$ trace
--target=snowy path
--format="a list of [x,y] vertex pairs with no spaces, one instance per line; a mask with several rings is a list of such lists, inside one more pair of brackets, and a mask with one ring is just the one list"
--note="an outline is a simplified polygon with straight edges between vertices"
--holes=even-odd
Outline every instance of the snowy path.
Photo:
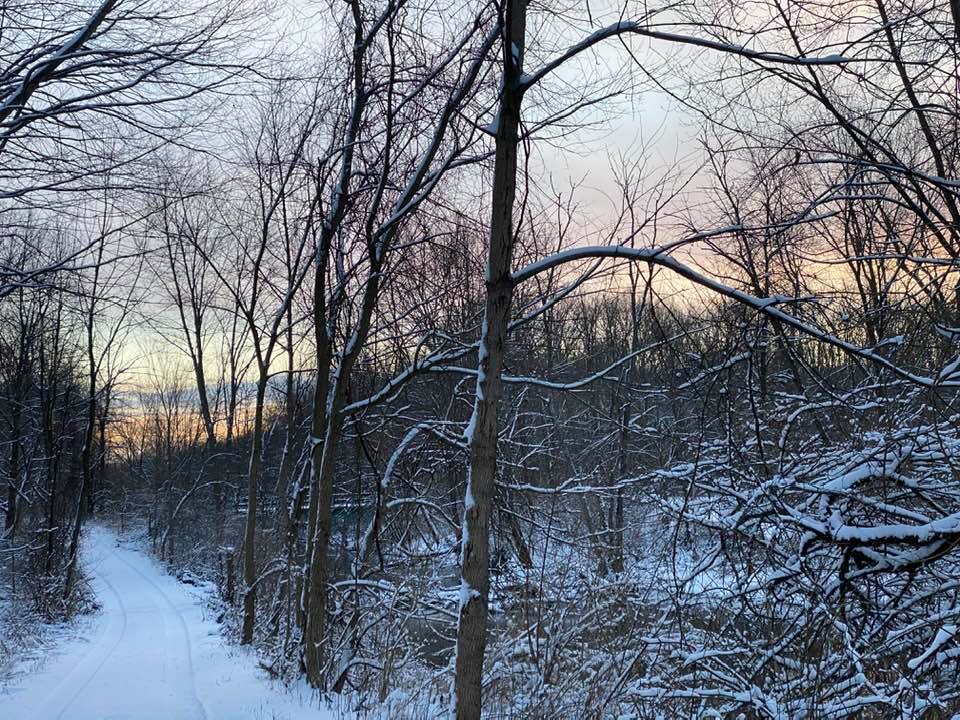
[[299,698],[264,677],[251,654],[225,646],[213,621],[204,618],[198,599],[144,554],[118,545],[116,536],[106,529],[89,528],[83,548],[83,562],[102,609],[90,628],[89,637],[63,643],[39,672],[21,677],[8,695],[0,695],[0,719],[16,720],[329,720],[333,715],[317,708],[308,691],[302,690]]

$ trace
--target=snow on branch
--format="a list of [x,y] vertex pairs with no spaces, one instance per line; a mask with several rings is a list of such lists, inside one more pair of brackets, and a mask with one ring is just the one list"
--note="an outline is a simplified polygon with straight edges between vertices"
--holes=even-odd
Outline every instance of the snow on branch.
[[521,283],[544,271],[572,262],[600,258],[610,258],[644,262],[666,268],[697,285],[740,303],[809,337],[840,349],[853,356],[861,358],[890,371],[900,377],[923,387],[960,387],[960,374],[952,372],[941,373],[933,377],[914,373],[903,368],[871,349],[858,346],[782,310],[777,306],[789,303],[798,302],[802,299],[783,296],[758,297],[732,287],[693,268],[669,254],[670,249],[682,243],[674,243],[668,247],[636,248],[621,246],[583,246],[556,253],[529,264],[514,273],[512,277],[515,284]]
[[753,61],[796,66],[829,65],[840,65],[850,62],[850,59],[834,54],[823,56],[797,56],[781,53],[756,50],[740,45],[695,36],[652,29],[648,24],[640,21],[620,21],[595,31],[534,72],[526,74],[521,78],[522,87],[531,87],[572,58],[586,50],[608,39],[631,34],[669,42],[705,48],[723,53],[741,56]]

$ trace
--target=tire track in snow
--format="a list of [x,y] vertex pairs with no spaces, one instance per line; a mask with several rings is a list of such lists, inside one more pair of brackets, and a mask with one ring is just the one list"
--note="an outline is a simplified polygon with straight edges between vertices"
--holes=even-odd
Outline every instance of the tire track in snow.
[[60,720],[77,699],[88,687],[106,663],[113,655],[125,637],[128,623],[128,617],[126,608],[120,595],[112,584],[103,577],[99,577],[98,581],[108,588],[116,599],[122,620],[120,633],[109,649],[100,659],[93,670],[77,689],[55,717]]
[[50,647],[47,662],[32,669],[10,691],[0,692],[0,720],[250,720],[254,718],[283,718],[287,720],[331,720],[344,715],[321,708],[314,693],[303,686],[295,693],[267,679],[252,653],[232,652],[222,639],[210,641],[209,636],[218,634],[216,626],[205,619],[196,597],[174,581],[143,551],[117,545],[117,534],[106,528],[90,526],[81,549],[87,574],[104,611],[72,638],[64,638],[58,647]]
[[138,575],[148,584],[155,589],[157,593],[163,600],[178,620],[185,647],[190,689],[195,703],[200,713],[201,720],[208,720],[206,709],[197,692],[194,666],[192,652],[192,645],[186,623],[182,615],[181,609],[172,602],[157,583],[133,564],[126,560],[118,551],[115,556],[129,568]]

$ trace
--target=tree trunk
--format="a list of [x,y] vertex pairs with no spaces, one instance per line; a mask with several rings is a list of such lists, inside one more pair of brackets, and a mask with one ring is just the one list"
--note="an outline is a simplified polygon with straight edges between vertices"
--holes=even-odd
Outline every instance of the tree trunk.
[[71,595],[75,578],[75,569],[79,551],[79,544],[82,528],[89,503],[89,495],[91,488],[92,460],[91,455],[94,433],[96,400],[95,395],[95,380],[92,379],[88,401],[88,413],[83,445],[81,453],[81,481],[76,506],[75,519],[71,534],[70,546],[66,571],[63,596],[66,601]]
[[304,635],[304,657],[307,679],[313,687],[325,687],[323,670],[324,658],[322,646],[326,630],[327,584],[329,577],[329,543],[332,532],[332,508],[334,464],[336,449],[340,439],[340,423],[335,416],[336,408],[331,409],[323,440],[318,444],[314,439],[313,484],[317,494],[315,529],[309,561],[309,572],[307,580],[308,597]]
[[317,533],[321,500],[321,469],[327,424],[327,406],[332,356],[332,349],[326,326],[325,296],[326,246],[321,246],[321,254],[314,281],[314,330],[317,349],[317,372],[311,423],[311,453],[310,488],[307,518],[307,542],[305,560],[304,577],[300,581],[300,604],[298,610],[298,624],[304,628],[304,663],[308,680],[316,686],[320,680],[320,652],[316,621],[310,622],[312,598],[313,556]]
[[267,379],[267,372],[261,372],[257,387],[252,444],[249,461],[247,486],[248,498],[244,535],[243,554],[244,589],[243,605],[244,611],[241,640],[241,644],[250,644],[253,639],[256,610],[256,528],[257,498],[261,467],[263,424],[263,413]]
[[455,715],[458,720],[479,720],[481,713],[481,683],[486,640],[489,585],[489,525],[497,470],[498,404],[513,288],[511,274],[513,247],[513,207],[515,199],[520,115],[523,93],[520,83],[525,35],[526,0],[507,0],[505,7],[503,53],[503,82],[497,126],[489,252],[486,273],[486,299],[484,320],[478,355],[478,372],[475,404],[468,431],[470,459],[465,496],[461,556],[462,571],[456,648],[454,694]]
[[[313,493],[317,498],[316,521],[312,550],[309,556],[309,575],[307,581],[308,596],[304,637],[305,663],[308,681],[315,687],[324,687],[322,644],[326,630],[326,610],[330,569],[329,544],[332,531],[332,503],[336,454],[343,430],[348,384],[354,365],[367,338],[380,287],[380,261],[375,253],[371,258],[371,267],[356,328],[347,345],[349,349],[343,356],[332,383],[330,405],[324,414],[326,419],[323,440],[317,443],[321,428],[314,426],[312,455]],[[324,341],[325,362],[330,364],[330,342]],[[316,399],[314,421],[317,417]]]
[[9,535],[14,532],[17,522],[19,490],[20,464],[20,453],[21,413],[19,401],[17,397],[18,404],[14,410],[11,435],[12,439],[8,471],[8,485],[7,492],[8,496],[5,521],[5,529]]

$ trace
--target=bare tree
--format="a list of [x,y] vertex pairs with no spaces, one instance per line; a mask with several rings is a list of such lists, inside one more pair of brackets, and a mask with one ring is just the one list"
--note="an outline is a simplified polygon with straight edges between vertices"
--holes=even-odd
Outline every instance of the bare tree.
[[[92,193],[124,187],[144,187],[141,161],[169,141],[182,142],[192,129],[189,118],[199,120],[197,98],[206,92],[225,88],[245,67],[245,59],[227,60],[242,34],[246,14],[243,5],[219,2],[185,7],[160,1],[104,0],[98,3],[19,3],[2,8],[4,45],[0,57],[0,154],[4,159],[1,221],[6,229],[17,225],[15,210],[26,207],[46,209],[59,198],[75,192]],[[76,248],[71,255],[49,259],[41,246],[27,267],[0,266],[0,294],[18,286],[40,284],[55,270],[73,265],[94,246]]]

